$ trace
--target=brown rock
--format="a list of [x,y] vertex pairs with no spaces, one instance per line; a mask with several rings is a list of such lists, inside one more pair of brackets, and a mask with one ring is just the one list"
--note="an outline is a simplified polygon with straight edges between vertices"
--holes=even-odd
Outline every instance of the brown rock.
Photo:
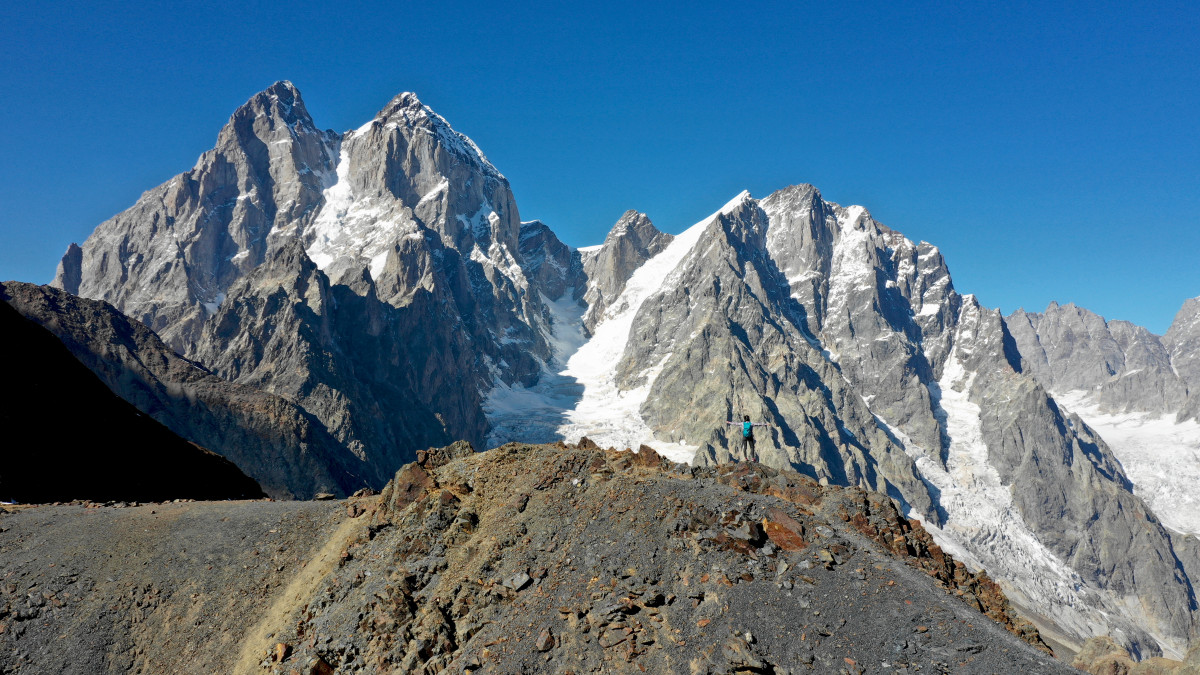
[[409,505],[421,500],[437,487],[437,483],[429,473],[417,463],[410,463],[401,468],[396,475],[384,488],[381,494],[379,510],[375,517],[376,522],[389,522],[392,515],[401,511]]
[[305,675],[333,675],[334,671],[333,667],[319,657],[314,657],[309,660],[304,671]]
[[779,509],[772,507],[769,511],[769,519],[764,519],[763,527],[770,540],[781,549],[787,551],[800,551],[807,547],[808,543],[804,538],[804,530],[803,525]]
[[660,468],[663,462],[663,457],[647,445],[642,444],[633,458],[633,465],[650,468]]
[[1125,649],[1121,648],[1110,636],[1098,636],[1088,640],[1072,660],[1071,665],[1093,675],[1129,675],[1135,664]]
[[545,628],[541,632],[535,642],[535,648],[540,652],[545,652],[551,649],[555,643],[554,638],[549,628]]
[[282,663],[291,653],[292,649],[290,644],[280,642],[275,645],[275,660]]

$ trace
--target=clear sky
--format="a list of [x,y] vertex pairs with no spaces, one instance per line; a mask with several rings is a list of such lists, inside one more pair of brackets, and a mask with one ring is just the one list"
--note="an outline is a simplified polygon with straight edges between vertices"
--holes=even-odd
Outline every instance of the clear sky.
[[1200,13],[1190,2],[852,3],[369,3],[288,1],[173,3],[6,2],[0,9],[0,278],[48,283],[61,252],[150,188],[191,167],[238,105],[279,78],[294,81],[319,127],[344,130],[360,126],[399,91],[411,90],[475,141],[511,182],[523,219],[542,218],[571,246],[597,244],[625,209],[644,210],[661,229],[677,233],[746,188],[757,198],[792,183],[811,182],[832,202],[865,205],[879,221],[943,248],[958,289],[1006,312],[1071,302],[1163,332],[1184,299],[1200,295]]

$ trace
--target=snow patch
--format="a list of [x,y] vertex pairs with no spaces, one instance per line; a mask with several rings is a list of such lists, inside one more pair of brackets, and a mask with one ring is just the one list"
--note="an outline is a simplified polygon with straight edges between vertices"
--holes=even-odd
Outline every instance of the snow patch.
[[570,358],[563,373],[576,379],[584,388],[582,397],[567,415],[568,422],[559,429],[567,440],[574,441],[585,435],[602,446],[636,448],[644,442],[674,461],[690,461],[697,447],[681,443],[665,443],[655,440],[654,434],[641,417],[640,409],[666,361],[656,364],[640,374],[644,379],[642,385],[632,390],[621,390],[617,383],[617,368],[625,349],[636,313],[647,299],[672,287],[676,281],[678,267],[698,243],[704,231],[728,207],[744,201],[749,193],[743,193],[721,210],[677,235],[665,249],[639,267],[629,279],[622,293],[606,310],[591,339]]
[[[483,406],[494,429],[487,441],[490,447],[511,440],[565,440],[572,443],[585,436],[602,446],[635,449],[644,443],[672,461],[691,462],[697,446],[657,440],[639,412],[665,362],[666,358],[639,374],[643,385],[626,391],[617,386],[617,368],[627,344],[635,315],[646,300],[673,287],[678,278],[678,268],[693,250],[708,226],[718,217],[750,197],[745,191],[716,213],[677,235],[663,251],[644,263],[630,277],[621,295],[608,307],[590,339],[584,339],[581,326],[585,306],[566,295],[555,301],[542,300],[551,316],[554,357],[536,386],[529,388],[508,385],[498,380]],[[597,250],[599,246],[576,250]]]
[[1076,390],[1052,395],[1062,407],[1076,414],[1103,438],[1121,464],[1127,476],[1134,484],[1134,492],[1146,502],[1165,526],[1178,532],[1200,536],[1200,424],[1193,420],[1175,424],[1173,415],[1164,416],[1147,413],[1104,413],[1091,398],[1089,392]]
[[1057,624],[1080,636],[1107,633],[1107,626],[1089,607],[1094,606],[1096,595],[1067,564],[1044,546],[1030,529],[1013,503],[1011,486],[1004,485],[989,459],[982,432],[979,407],[968,399],[975,374],[966,372],[954,347],[946,362],[940,382],[929,387],[944,415],[944,426],[950,442],[944,467],[925,450],[917,446],[899,430],[876,418],[900,440],[925,481],[932,486],[945,517],[942,526],[922,522],[938,544],[975,570],[983,569],[1004,586],[1005,591],[1019,604],[1036,608]]
[[722,215],[729,215],[744,203],[752,198],[748,190],[744,190],[728,202],[717,212]]

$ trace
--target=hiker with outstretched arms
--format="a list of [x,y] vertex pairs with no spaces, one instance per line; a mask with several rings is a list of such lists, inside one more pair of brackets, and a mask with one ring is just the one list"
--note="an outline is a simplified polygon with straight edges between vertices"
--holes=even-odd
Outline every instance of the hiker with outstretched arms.
[[758,426],[765,427],[770,425],[763,423],[752,423],[749,415],[743,415],[743,422],[729,421],[726,422],[727,425],[740,425],[742,442],[741,447],[743,451],[743,459],[750,459],[752,455],[748,454],[755,449],[755,440],[753,432],[753,427]]

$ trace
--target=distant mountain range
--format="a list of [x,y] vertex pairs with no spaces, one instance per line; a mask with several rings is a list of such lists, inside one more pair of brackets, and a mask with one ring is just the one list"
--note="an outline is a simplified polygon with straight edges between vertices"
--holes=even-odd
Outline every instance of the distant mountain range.
[[[1189,300],[1165,337],[1068,306],[1004,317],[956,290],[939,249],[886,228],[861,207],[829,203],[810,185],[794,185],[757,200],[745,192],[677,236],[660,232],[644,213],[626,212],[600,246],[572,250],[540,221],[522,222],[508,182],[473,143],[410,93],[398,95],[364,126],[341,134],[316,128],[295,86],[279,81],[238,109],[194,168],[151,190],[64,255],[51,290],[17,286],[13,306],[53,331],[114,390],[178,433],[229,458],[273,494],[300,496],[381,485],[420,449],[464,438],[478,448],[513,441],[591,440],[620,448],[647,443],[673,459],[705,465],[749,458],[835,484],[861,486],[893,497],[957,557],[988,572],[1045,634],[1070,646],[1109,633],[1136,653],[1182,656],[1200,629],[1194,580],[1200,579],[1200,525],[1182,497],[1200,492],[1200,471],[1164,487],[1128,468],[1144,460],[1133,432],[1110,442],[1106,415],[1137,415],[1180,439],[1181,454],[1150,460],[1159,476],[1166,461],[1186,461],[1200,402],[1200,301]],[[730,423],[745,415],[766,424],[749,452]]]

